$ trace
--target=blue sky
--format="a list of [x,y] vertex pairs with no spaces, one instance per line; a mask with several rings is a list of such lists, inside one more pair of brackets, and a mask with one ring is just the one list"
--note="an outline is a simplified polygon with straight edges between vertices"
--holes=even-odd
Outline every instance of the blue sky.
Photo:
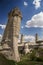
[[31,38],[31,36],[35,36],[36,33],[38,33],[39,37],[42,38],[43,38],[43,0],[0,0],[0,37],[2,35],[6,24],[8,19],[8,12],[12,9],[16,7],[17,7],[21,10],[23,18],[21,23],[21,27],[20,32],[21,33],[25,35],[29,35]]

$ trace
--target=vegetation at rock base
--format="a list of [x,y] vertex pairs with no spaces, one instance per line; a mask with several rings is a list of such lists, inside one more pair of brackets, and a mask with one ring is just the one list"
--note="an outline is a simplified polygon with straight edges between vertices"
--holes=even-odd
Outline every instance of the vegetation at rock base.
[[0,65],[15,65],[16,61],[15,63],[13,60],[9,60],[5,58],[1,53],[0,56]]
[[[29,53],[25,55],[22,55],[21,60],[20,62],[14,62],[13,60],[9,60],[5,58],[1,53],[0,56],[0,65],[43,65],[43,54],[38,57],[39,56],[35,53],[37,52],[36,50],[33,50],[32,53],[29,54]],[[38,52],[42,53],[43,51],[42,49],[38,49],[38,51]]]

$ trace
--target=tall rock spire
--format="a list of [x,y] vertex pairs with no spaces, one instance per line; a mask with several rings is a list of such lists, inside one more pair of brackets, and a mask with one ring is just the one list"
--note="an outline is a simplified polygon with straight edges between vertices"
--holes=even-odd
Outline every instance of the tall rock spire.
[[[22,17],[20,10],[17,8],[13,9],[8,13],[8,22],[5,29],[3,36],[2,42],[2,46],[4,46],[5,45],[10,47],[12,49],[9,49],[13,51],[12,55],[13,59],[14,60],[18,62],[20,61],[20,59],[18,49],[18,40],[20,29],[20,25]],[[7,46],[7,48],[8,48],[8,47]],[[9,52],[8,51],[8,53],[9,53]],[[5,52],[5,54],[6,54],[6,53]],[[10,56],[10,55],[9,54],[9,56]]]

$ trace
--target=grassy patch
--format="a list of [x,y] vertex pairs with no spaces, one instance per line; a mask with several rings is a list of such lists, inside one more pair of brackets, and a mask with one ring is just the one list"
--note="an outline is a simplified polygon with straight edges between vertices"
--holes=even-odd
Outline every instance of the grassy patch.
[[0,65],[15,65],[16,64],[13,60],[9,60],[5,58],[1,53],[0,55]]
[[30,61],[28,57],[29,57],[29,55],[25,55],[23,56],[21,61],[19,62],[18,63],[13,61],[14,60],[9,60],[5,58],[1,53],[0,56],[0,65],[43,65],[43,62],[31,61]]
[[22,61],[17,64],[19,65],[43,65],[43,62],[39,62],[33,61]]

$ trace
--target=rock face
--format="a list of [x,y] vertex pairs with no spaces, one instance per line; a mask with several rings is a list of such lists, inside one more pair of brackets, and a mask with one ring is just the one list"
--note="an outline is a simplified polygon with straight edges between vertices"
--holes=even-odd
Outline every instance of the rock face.
[[[2,40],[1,45],[2,43],[3,49],[3,54],[8,58],[12,60],[14,60],[18,62],[20,61],[20,59],[18,49],[18,40],[20,28],[20,25],[22,17],[20,10],[18,8],[14,8],[16,9],[13,9],[9,12],[8,17],[8,22],[5,29]],[[7,46],[7,47],[6,48],[6,46]]]

